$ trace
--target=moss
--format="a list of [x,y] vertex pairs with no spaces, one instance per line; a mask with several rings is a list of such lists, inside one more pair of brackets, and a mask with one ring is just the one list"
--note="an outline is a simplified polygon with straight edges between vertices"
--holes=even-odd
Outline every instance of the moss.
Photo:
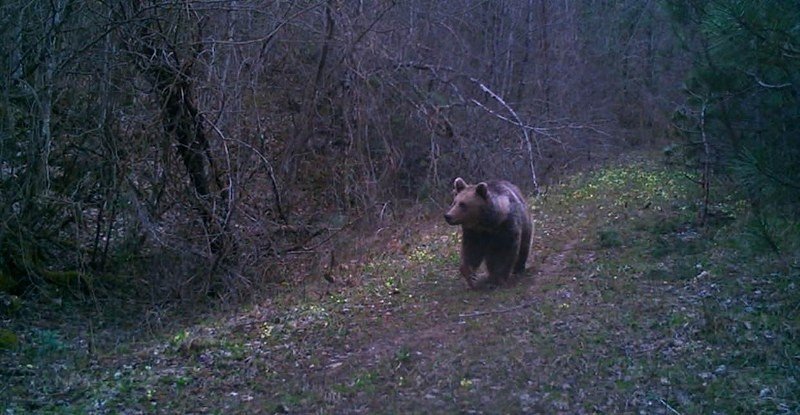
[[19,340],[17,335],[13,332],[7,329],[0,328],[0,350],[15,349],[19,344]]

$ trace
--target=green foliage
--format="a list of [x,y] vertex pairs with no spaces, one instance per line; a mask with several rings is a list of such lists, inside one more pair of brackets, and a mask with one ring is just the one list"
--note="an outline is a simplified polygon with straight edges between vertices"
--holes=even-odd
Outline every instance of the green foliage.
[[800,253],[800,220],[781,215],[762,212],[754,212],[744,226],[744,231],[741,236],[741,241],[750,254],[772,253],[781,256]]
[[596,201],[606,206],[648,208],[653,205],[664,205],[689,192],[689,182],[683,174],[646,163],[633,163],[629,165],[609,167],[577,178],[570,184],[574,189],[569,192],[571,201],[578,203],[585,203]]
[[[774,260],[774,251],[785,255],[800,252],[796,239],[800,232],[796,221],[787,215],[777,215],[774,210],[753,212],[744,192],[731,193],[734,183],[714,181],[714,187],[726,196],[712,205],[715,218],[702,228],[696,226],[692,207],[698,195],[689,180],[678,181],[669,186],[663,178],[682,174],[644,165],[633,168],[642,177],[636,178],[613,166],[568,182],[561,190],[569,202],[564,204],[554,195],[548,195],[542,210],[549,220],[543,226],[551,226],[556,217],[570,215],[569,226],[584,226],[596,232],[598,249],[586,257],[594,260],[577,264],[579,280],[587,286],[599,287],[602,302],[591,309],[597,319],[599,304],[613,304],[614,314],[625,318],[608,327],[626,326],[625,342],[638,342],[656,333],[664,333],[667,343],[656,346],[658,351],[646,357],[602,355],[603,373],[624,372],[620,378],[610,378],[617,390],[628,391],[650,381],[648,389],[655,402],[660,402],[664,413],[795,413],[798,407],[797,356],[799,351],[797,269]],[[679,288],[679,302],[672,302],[664,287]],[[644,200],[653,202],[646,211],[635,207]],[[574,359],[579,350],[573,345],[570,356]],[[584,333],[573,329],[570,336],[579,337]],[[675,196],[662,199],[661,193]],[[627,177],[618,182],[612,177]],[[646,180],[652,176],[663,180]]]
[[19,341],[18,336],[12,331],[4,328],[0,328],[0,350],[17,348]]
[[[676,119],[689,138],[690,154],[700,163],[711,163],[718,172],[723,172],[732,179],[741,193],[750,200],[758,215],[781,216],[791,221],[800,220],[800,28],[800,2],[792,0],[765,1],[719,0],[704,2],[672,0],[666,3],[695,57],[695,65],[687,80],[687,109]],[[767,235],[770,240],[778,235]]]
[[764,143],[756,143],[747,148],[743,148],[737,157],[731,160],[730,170],[736,181],[741,187],[743,193],[750,199],[758,202],[767,209],[789,213],[798,216],[798,202],[800,194],[800,159],[792,159],[798,155],[792,154],[797,149],[786,149],[776,146],[770,146]]
[[56,331],[45,329],[35,329],[31,331],[29,343],[23,351],[29,360],[36,362],[45,361],[68,351],[69,346],[61,334]]

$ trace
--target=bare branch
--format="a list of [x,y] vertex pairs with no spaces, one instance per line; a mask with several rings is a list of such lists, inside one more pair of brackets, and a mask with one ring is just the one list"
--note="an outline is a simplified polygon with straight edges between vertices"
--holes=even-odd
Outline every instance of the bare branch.
[[772,89],[780,89],[792,86],[792,83],[789,82],[780,84],[769,84],[761,80],[758,75],[752,72],[746,72],[749,76],[753,77],[756,82],[761,86],[765,88]]
[[[519,126],[523,134],[524,141],[527,148],[529,165],[532,183],[534,187],[534,190],[538,195],[539,191],[539,187],[534,164],[533,151],[530,137],[528,133],[528,129],[524,127],[524,124],[516,112],[497,94],[481,82],[474,78],[470,78],[471,81],[479,85],[482,90],[487,93],[499,103],[513,116],[517,126]],[[537,141],[537,153],[539,148]],[[474,99],[473,102],[477,102]],[[482,104],[481,106],[485,108]]]

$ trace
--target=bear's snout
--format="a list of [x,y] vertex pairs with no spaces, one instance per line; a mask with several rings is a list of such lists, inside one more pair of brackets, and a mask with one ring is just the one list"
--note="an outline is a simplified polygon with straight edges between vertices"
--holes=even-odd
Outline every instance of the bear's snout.
[[456,225],[456,224],[453,218],[449,213],[445,213],[444,216],[445,221],[449,224],[452,225]]

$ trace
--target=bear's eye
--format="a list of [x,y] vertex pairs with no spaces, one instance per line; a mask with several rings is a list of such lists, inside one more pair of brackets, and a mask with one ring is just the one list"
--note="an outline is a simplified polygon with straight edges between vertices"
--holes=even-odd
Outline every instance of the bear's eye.
[[462,209],[466,209],[466,203],[463,202],[459,202],[458,205],[459,208]]

